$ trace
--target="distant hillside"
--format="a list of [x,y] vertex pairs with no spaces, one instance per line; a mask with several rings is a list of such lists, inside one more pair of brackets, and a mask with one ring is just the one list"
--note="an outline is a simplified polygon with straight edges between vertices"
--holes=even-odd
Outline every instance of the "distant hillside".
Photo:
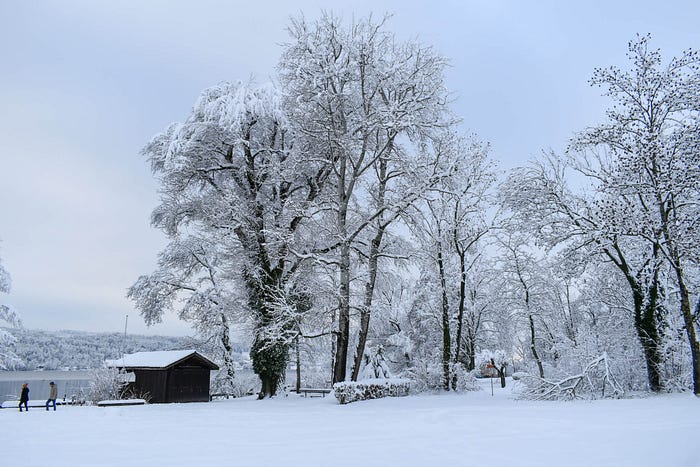
[[131,353],[141,351],[170,350],[193,348],[199,350],[201,346],[191,338],[181,337],[130,335],[125,336],[119,333],[95,333],[76,331],[44,331],[21,329],[8,329],[18,340],[10,347],[21,358],[22,362],[13,369],[18,370],[29,370],[44,369],[48,370],[63,369],[88,369],[101,367],[105,359],[111,359],[118,358],[123,353]]

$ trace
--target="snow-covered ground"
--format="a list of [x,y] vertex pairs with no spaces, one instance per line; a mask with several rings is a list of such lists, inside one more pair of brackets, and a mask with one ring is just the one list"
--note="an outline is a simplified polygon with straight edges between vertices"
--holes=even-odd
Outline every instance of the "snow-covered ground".
[[510,386],[504,390],[496,388],[493,398],[487,380],[484,391],[462,394],[426,395],[358,402],[340,406],[333,397],[305,398],[294,395],[263,401],[247,398],[200,403],[112,407],[59,407],[57,412],[34,409],[25,414],[9,409],[0,410],[0,431],[3,442],[0,464],[10,466],[316,466],[531,466],[700,467],[700,399],[688,394],[587,402],[528,402],[511,400]]

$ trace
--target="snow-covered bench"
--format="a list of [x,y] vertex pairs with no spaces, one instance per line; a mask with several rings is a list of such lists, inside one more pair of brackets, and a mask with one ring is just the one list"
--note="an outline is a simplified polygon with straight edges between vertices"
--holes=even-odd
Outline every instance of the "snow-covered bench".
[[209,395],[209,400],[212,401],[216,398],[217,399],[226,399],[233,398],[237,397],[234,394],[230,393],[213,393]]
[[143,399],[125,399],[123,400],[105,400],[97,402],[97,407],[123,406],[143,405],[147,402]]
[[300,395],[302,394],[306,397],[324,397],[332,391],[330,389],[322,388],[301,388],[297,391],[298,390],[294,389],[289,392],[295,392]]

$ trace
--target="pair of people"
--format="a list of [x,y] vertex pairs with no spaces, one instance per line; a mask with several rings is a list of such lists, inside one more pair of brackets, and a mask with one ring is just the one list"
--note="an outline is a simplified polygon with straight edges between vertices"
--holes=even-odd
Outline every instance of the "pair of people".
[[[23,404],[25,409],[28,413],[29,390],[28,383],[23,383],[22,388],[19,405],[19,410],[21,413]],[[49,411],[49,405],[53,404],[54,411],[56,410],[57,388],[54,382],[50,382],[50,394],[48,399],[46,403],[46,410]]]

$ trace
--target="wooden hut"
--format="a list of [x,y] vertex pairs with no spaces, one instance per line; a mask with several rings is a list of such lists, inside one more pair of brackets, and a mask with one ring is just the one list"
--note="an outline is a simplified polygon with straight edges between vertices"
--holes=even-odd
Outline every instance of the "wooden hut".
[[151,403],[194,402],[200,402],[209,401],[210,371],[220,369],[215,363],[196,351],[192,350],[140,352],[132,354],[126,354],[121,359],[107,360],[106,366],[126,371],[130,377],[127,389],[138,395],[149,393]]

